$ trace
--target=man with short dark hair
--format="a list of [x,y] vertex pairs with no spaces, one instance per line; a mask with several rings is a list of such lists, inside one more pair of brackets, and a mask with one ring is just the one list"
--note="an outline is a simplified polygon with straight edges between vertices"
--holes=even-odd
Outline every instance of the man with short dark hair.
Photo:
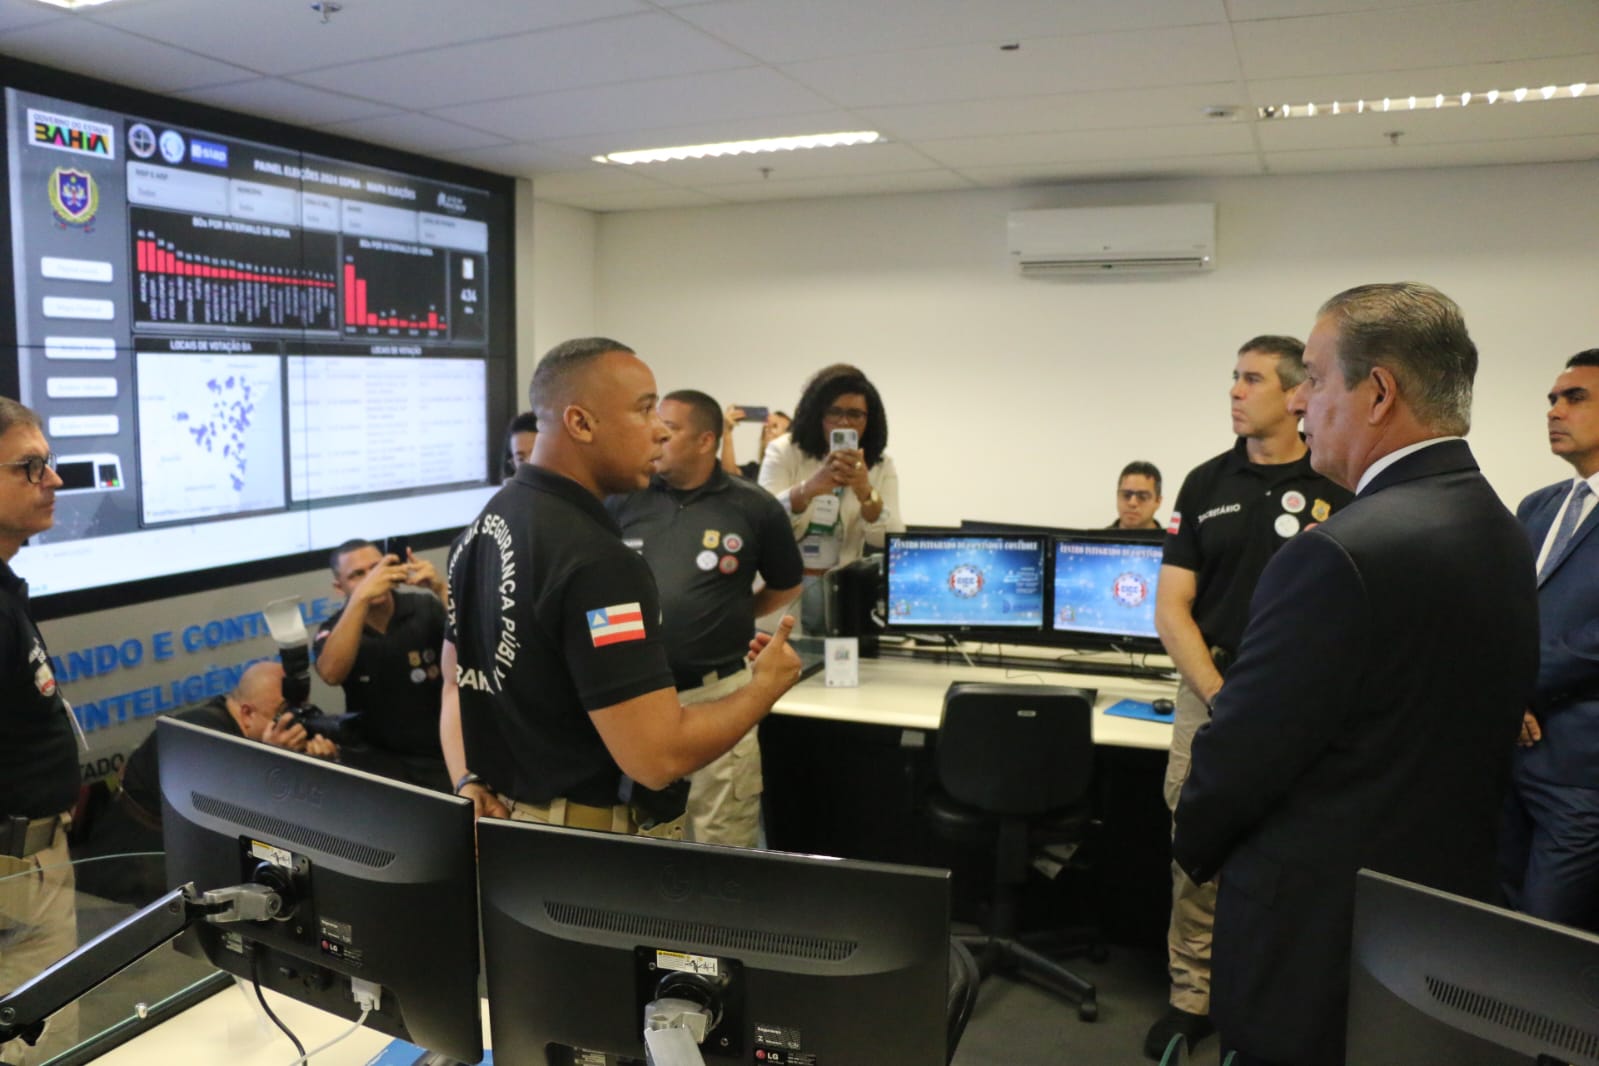
[[505,465],[505,475],[510,476],[515,474],[516,468],[530,460],[532,455],[537,436],[538,426],[536,413],[530,411],[525,411],[514,416],[508,425],[506,433],[507,449],[507,457]]
[[[669,393],[658,406],[668,434],[648,489],[608,499],[606,505],[627,543],[639,551],[651,568],[662,599],[664,638],[680,701],[686,706],[719,699],[750,682],[747,651],[757,619],[788,605],[803,587],[803,564],[787,517],[777,499],[750,481],[729,475],[716,460],[723,429],[722,412],[712,397],[692,389]],[[753,848],[758,840],[762,780],[757,730],[751,729],[733,748],[690,776],[685,839]],[[757,574],[765,585],[758,592],[752,586]]]
[[1157,530],[1161,528],[1154,516],[1162,501],[1162,478],[1159,470],[1154,464],[1144,461],[1132,461],[1123,468],[1118,480],[1117,499],[1117,518],[1108,528],[1118,530]]
[[448,791],[450,784],[440,745],[439,726],[442,667],[438,660],[444,637],[446,586],[431,563],[406,550],[406,559],[382,552],[372,541],[352,538],[329,555],[334,588],[345,596],[345,604],[320,625],[313,642],[316,671],[327,684],[343,686],[347,711],[358,715],[346,743],[346,761],[351,765],[425,787]]
[[1355,502],[1282,546],[1260,576],[1239,652],[1192,747],[1192,766],[1176,811],[1173,856],[1197,883],[1219,874],[1212,1010],[1224,1049],[1238,1052],[1238,1066],[1278,1063],[1324,1066],[1343,1064],[1356,870],[1366,868],[1480,900],[1494,896],[1496,838],[1513,743],[1534,688],[1538,662],[1536,590],[1528,538],[1479,471],[1465,440],[1478,355],[1456,304],[1428,285],[1402,283],[1351,289],[1324,303],[1305,349],[1306,385],[1292,399],[1316,471],[1356,492]]
[[[0,396],[0,994],[10,991],[77,948],[74,877],[65,832],[80,789],[78,725],[54,678],[48,649],[30,614],[27,584],[9,566],[28,538],[52,528],[56,490],[63,485],[37,415],[19,402]],[[36,1047],[17,1039],[0,1045],[0,1060],[22,1066],[45,1061],[77,1043],[77,1006],[75,1002],[50,1017]]]
[[[1191,471],[1182,485],[1170,520],[1158,585],[1155,621],[1163,643],[1180,674],[1164,788],[1165,802],[1174,812],[1188,772],[1193,735],[1205,721],[1242,636],[1255,583],[1275,552],[1303,530],[1324,520],[1350,500],[1350,494],[1313,470],[1290,400],[1304,379],[1303,344],[1293,337],[1266,335],[1247,340],[1237,353],[1229,395],[1235,446]],[[1169,1009],[1147,1032],[1144,1052],[1159,1060],[1174,1036],[1182,1035],[1190,1049],[1213,1030],[1209,1017],[1211,932],[1215,913],[1216,885],[1194,881],[1174,862],[1172,910],[1168,933]]]
[[1599,495],[1599,348],[1573,355],[1549,392],[1546,426],[1551,451],[1571,465],[1575,476],[1527,495],[1516,511],[1536,554],[1541,645],[1538,684],[1515,751],[1502,850],[1502,881],[1510,904],[1538,918],[1599,932],[1599,539],[1594,504]]
[[584,338],[559,344],[539,362],[529,392],[540,427],[533,458],[493,497],[452,548],[448,570],[451,598],[445,660],[458,685],[446,694],[440,732],[457,792],[471,797],[480,813],[607,831],[680,837],[686,788],[679,781],[734,746],[798,678],[799,658],[786,642],[794,620],[785,616],[773,638],[756,637],[750,683],[720,700],[685,708],[678,699],[663,636],[659,595],[645,560],[625,546],[601,499],[645,488],[668,435],[659,417],[653,373],[628,347],[607,338]]

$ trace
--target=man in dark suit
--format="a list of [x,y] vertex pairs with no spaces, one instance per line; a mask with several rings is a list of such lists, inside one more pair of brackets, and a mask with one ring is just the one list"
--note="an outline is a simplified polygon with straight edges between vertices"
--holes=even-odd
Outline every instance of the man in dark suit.
[[1405,283],[1351,288],[1323,305],[1305,350],[1307,380],[1291,402],[1302,417],[1314,469],[1357,493],[1354,503],[1282,546],[1258,582],[1239,656],[1193,744],[1192,767],[1176,812],[1174,856],[1197,882],[1221,872],[1213,960],[1212,1014],[1225,1047],[1239,1051],[1239,1064],[1343,1064],[1355,871],[1365,866],[1479,899],[1494,893],[1496,838],[1512,747],[1537,669],[1537,611],[1531,554],[1523,532],[1481,475],[1465,442],[1477,356],[1456,304],[1430,286]]
[[1571,464],[1576,476],[1534,492],[1523,500],[1517,512],[1537,556],[1541,648],[1537,691],[1526,715],[1513,766],[1502,853],[1504,892],[1513,906],[1537,917],[1599,932],[1599,538],[1594,499],[1599,488],[1599,348],[1573,355],[1550,391],[1547,424],[1551,451]]

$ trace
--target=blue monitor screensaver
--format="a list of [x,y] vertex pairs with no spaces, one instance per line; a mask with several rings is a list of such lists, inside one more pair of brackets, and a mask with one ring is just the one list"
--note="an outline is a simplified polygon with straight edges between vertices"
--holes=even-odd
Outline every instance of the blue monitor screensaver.
[[1154,621],[1157,584],[1163,549],[1159,543],[1132,543],[1101,540],[1058,538],[1055,547],[1053,626],[1054,631],[1158,639]]
[[1039,537],[969,536],[891,537],[887,553],[887,613],[890,626],[945,628],[1042,628],[1044,615],[1044,581],[1045,541]]

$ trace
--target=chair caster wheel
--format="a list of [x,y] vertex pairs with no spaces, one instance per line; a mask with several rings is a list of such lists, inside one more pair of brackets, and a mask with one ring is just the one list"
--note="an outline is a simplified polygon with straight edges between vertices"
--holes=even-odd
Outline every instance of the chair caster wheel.
[[1098,1014],[1097,1002],[1091,1001],[1086,1001],[1078,1005],[1077,1012],[1080,1020],[1084,1022],[1093,1022],[1097,1020]]

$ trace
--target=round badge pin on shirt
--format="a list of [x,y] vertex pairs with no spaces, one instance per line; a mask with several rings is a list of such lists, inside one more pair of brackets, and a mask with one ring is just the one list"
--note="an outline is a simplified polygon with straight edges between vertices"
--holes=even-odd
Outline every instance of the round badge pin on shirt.
[[1283,514],[1278,517],[1274,524],[1274,530],[1280,537],[1287,538],[1291,537],[1300,531],[1300,520],[1291,514]]
[[743,543],[741,536],[735,533],[727,533],[723,539],[723,546],[727,552],[737,554],[742,547]]
[[1281,497],[1281,504],[1284,511],[1296,515],[1302,512],[1306,505],[1306,497],[1300,492],[1296,490],[1290,490]]
[[721,573],[730,575],[736,572],[739,565],[739,560],[734,556],[728,555],[722,557],[719,563],[718,567]]
[[696,566],[703,571],[710,571],[716,567],[718,557],[716,552],[709,550],[703,550],[696,557]]

